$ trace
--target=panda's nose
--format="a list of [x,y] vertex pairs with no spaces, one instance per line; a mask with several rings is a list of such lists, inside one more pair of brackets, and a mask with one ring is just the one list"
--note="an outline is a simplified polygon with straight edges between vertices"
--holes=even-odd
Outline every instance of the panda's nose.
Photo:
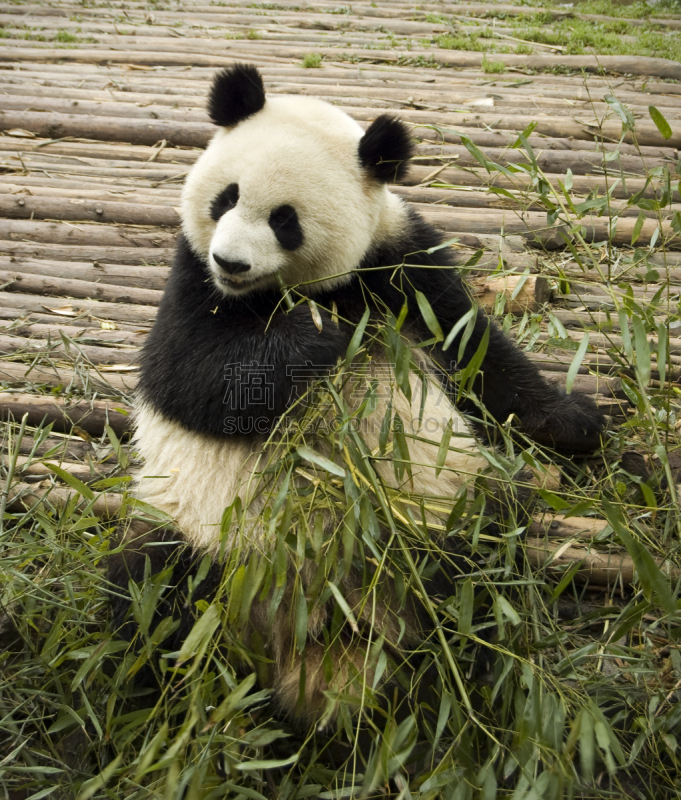
[[218,265],[226,272],[232,275],[245,272],[250,270],[250,265],[243,262],[235,261],[229,261],[216,254],[213,254],[213,258]]

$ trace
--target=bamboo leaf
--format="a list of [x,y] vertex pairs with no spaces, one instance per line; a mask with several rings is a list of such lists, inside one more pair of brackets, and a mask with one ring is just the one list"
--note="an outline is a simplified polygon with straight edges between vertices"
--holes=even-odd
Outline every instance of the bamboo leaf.
[[641,210],[637,219],[632,232],[631,244],[633,246],[639,237],[641,231],[644,223],[647,218],[644,212]]
[[664,323],[660,322],[658,325],[658,345],[657,360],[659,375],[660,387],[663,388],[665,384],[667,360],[667,329]]
[[336,602],[341,609],[354,633],[359,634],[359,629],[357,625],[356,619],[347,602],[337,587],[330,580],[327,584],[333,595]]
[[[246,762],[242,762],[236,765],[236,768],[241,771],[249,771],[265,769],[278,769],[289,766],[297,762],[300,753],[297,753],[285,759],[267,760],[255,760]],[[244,793],[243,787],[235,787],[236,796]],[[263,797],[255,792],[247,796],[258,797]]]
[[629,532],[626,528],[619,509],[604,497],[602,502],[606,518],[619,538],[626,548],[635,564],[637,573],[646,597],[655,599],[668,614],[674,614],[677,608],[677,604],[671,590],[668,579],[664,576],[652,555],[642,543]]
[[478,311],[473,307],[469,311],[460,318],[454,325],[448,334],[442,346],[442,350],[445,351],[450,347],[455,338],[462,329],[470,322],[471,318],[475,317]]
[[50,462],[42,462],[44,465],[62,479],[66,483],[83,497],[89,501],[94,500],[95,496],[91,488],[60,467]]
[[468,578],[462,583],[459,606],[458,627],[459,633],[465,636],[471,633],[473,613],[474,595],[472,579]]
[[642,386],[648,386],[650,382],[651,372],[650,347],[643,321],[638,315],[634,315],[632,319],[632,323],[634,335],[634,349],[636,357],[636,367],[638,376]]
[[418,306],[422,316],[429,330],[435,337],[438,342],[444,340],[444,334],[435,314],[426,296],[421,291],[416,291],[415,294]]
[[304,445],[300,445],[295,449],[299,456],[305,460],[316,465],[330,473],[339,477],[344,478],[346,474],[345,469],[339,465],[308,447]]
[[669,139],[672,135],[671,127],[661,112],[654,106],[651,104],[648,108],[650,116],[660,133],[664,139]]
[[435,476],[438,477],[442,470],[446,461],[453,428],[452,420],[450,419],[447,423],[440,442],[436,459],[436,463]]
[[345,366],[349,367],[358,352],[370,314],[370,309],[367,307],[359,323],[352,336],[346,352],[345,361]]
[[574,385],[574,382],[585,355],[589,342],[589,336],[588,332],[585,332],[581,342],[574,356],[567,373],[566,382],[566,393],[570,393]]
[[222,610],[220,604],[212,603],[196,622],[183,643],[177,658],[177,663],[180,664],[191,658],[201,651],[206,645],[219,626],[221,619]]
[[304,591],[301,585],[298,584],[296,595],[295,623],[294,626],[296,649],[297,653],[302,653],[307,643],[308,625],[308,609]]

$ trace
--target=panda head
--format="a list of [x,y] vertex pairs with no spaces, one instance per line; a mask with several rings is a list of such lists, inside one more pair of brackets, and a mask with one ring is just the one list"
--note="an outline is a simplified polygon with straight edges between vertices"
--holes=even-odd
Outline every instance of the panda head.
[[220,127],[188,176],[182,195],[183,231],[191,247],[208,266],[212,280],[225,295],[237,296],[282,285],[297,285],[312,293],[344,284],[371,249],[404,236],[407,209],[401,201],[387,190],[386,182],[403,177],[412,148],[407,126],[386,114],[375,119],[366,132],[344,112],[321,100],[298,96],[265,96],[262,78],[253,66],[238,65],[216,74],[207,106],[212,121]]

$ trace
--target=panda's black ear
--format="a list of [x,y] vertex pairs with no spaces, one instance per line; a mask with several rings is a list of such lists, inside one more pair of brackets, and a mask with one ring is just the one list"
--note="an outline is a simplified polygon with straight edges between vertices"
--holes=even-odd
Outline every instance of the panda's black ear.
[[231,127],[262,109],[265,102],[265,93],[262,77],[254,66],[241,64],[237,64],[232,67],[219,72],[215,75],[209,96],[207,109],[212,121],[217,125]]
[[385,113],[376,118],[366,131],[359,143],[359,156],[361,163],[374,178],[382,182],[398,181],[406,176],[409,167],[408,162],[413,152],[413,146],[408,128],[402,121]]

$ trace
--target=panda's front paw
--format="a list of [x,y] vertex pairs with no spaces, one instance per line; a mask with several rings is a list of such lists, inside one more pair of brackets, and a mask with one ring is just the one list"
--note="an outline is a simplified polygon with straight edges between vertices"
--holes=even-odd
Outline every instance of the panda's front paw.
[[606,418],[591,398],[581,394],[568,394],[562,393],[555,405],[523,421],[523,430],[536,442],[567,454],[585,454],[595,451],[601,444],[601,439],[606,427]]

